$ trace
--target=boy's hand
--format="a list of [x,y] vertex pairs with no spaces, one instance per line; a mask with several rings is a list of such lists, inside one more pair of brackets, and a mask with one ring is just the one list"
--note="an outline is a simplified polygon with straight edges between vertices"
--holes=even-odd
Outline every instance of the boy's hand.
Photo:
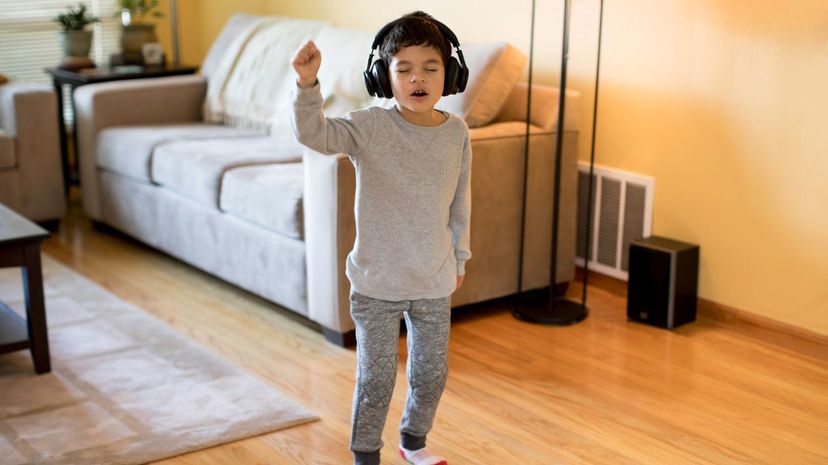
[[296,52],[292,60],[292,64],[298,76],[297,82],[300,87],[305,88],[314,86],[317,80],[317,74],[321,64],[321,53],[317,48],[313,41],[309,41]]
[[460,288],[464,280],[465,275],[461,275],[463,276],[457,276],[457,278],[456,289]]

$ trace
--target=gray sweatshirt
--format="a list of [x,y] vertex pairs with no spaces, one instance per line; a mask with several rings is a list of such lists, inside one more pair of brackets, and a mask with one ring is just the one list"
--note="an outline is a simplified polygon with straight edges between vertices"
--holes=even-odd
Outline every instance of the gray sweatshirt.
[[296,88],[293,95],[292,128],[297,139],[307,147],[324,154],[347,153],[356,170],[356,198],[355,202],[356,240],[347,260],[346,270],[352,289],[361,294],[378,299],[396,301],[446,297],[455,291],[457,277],[465,273],[464,263],[471,257],[469,232],[471,199],[470,178],[472,154],[467,124],[451,113],[445,122],[435,127],[418,126],[406,121],[396,108],[370,107],[350,113],[341,118],[325,118],[322,109],[322,98],[318,84],[308,89]]

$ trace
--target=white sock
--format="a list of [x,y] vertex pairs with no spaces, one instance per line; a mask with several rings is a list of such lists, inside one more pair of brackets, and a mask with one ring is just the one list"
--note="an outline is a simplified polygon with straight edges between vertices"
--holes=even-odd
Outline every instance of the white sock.
[[414,465],[447,465],[447,461],[442,457],[431,452],[425,448],[413,451],[404,448],[400,445],[400,454],[405,460]]

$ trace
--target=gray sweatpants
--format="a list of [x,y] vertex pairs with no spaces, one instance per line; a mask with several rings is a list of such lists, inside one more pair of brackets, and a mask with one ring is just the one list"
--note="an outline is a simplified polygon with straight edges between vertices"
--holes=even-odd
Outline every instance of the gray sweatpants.
[[381,437],[396,379],[400,318],[404,315],[408,332],[407,342],[408,348],[407,372],[409,387],[405,408],[400,427],[401,434],[424,438],[431,428],[437,407],[446,382],[447,372],[447,356],[450,321],[450,296],[443,298],[393,302],[371,298],[352,291],[350,296],[351,314],[356,326],[357,352],[356,384],[353,401],[352,424],[350,447],[353,452],[374,452],[382,448],[383,444]]

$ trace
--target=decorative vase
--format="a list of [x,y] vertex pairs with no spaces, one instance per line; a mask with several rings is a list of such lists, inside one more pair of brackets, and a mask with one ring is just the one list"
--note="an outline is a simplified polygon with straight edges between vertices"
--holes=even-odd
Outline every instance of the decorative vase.
[[89,30],[77,30],[75,31],[61,31],[59,34],[59,39],[64,56],[67,57],[79,58],[88,57],[91,47],[93,31]]
[[130,64],[143,64],[143,59],[142,48],[144,44],[157,42],[155,31],[155,24],[144,24],[138,23],[129,25],[122,26],[121,45],[124,62]]

